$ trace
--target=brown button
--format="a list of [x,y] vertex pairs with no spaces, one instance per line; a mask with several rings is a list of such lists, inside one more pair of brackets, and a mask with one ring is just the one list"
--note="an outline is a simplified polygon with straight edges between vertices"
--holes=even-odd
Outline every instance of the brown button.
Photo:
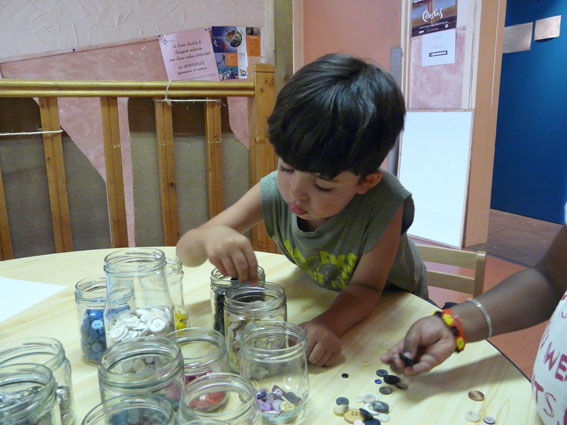
[[343,416],[346,422],[353,424],[355,420],[363,420],[363,417],[359,410],[360,409],[350,409],[345,412]]
[[483,401],[484,399],[484,394],[481,392],[477,390],[473,390],[468,392],[468,396],[471,400],[478,401]]
[[379,392],[382,394],[386,395],[391,394],[393,390],[392,389],[391,387],[383,386],[382,385],[379,389]]

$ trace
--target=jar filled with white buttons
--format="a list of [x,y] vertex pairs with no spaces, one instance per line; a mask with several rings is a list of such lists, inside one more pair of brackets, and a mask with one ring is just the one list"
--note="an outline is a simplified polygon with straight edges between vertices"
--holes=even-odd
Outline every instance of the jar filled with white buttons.
[[125,396],[119,396],[108,399],[96,406],[86,415],[81,424],[83,425],[175,425],[175,413],[170,404],[162,397],[157,396],[135,395],[127,395]]
[[[240,282],[235,278],[223,275],[218,269],[214,268],[211,273],[210,278],[210,286],[211,308],[213,323],[213,328],[224,336],[225,336],[224,320],[224,302],[226,291],[232,286],[236,284],[245,284]],[[258,273],[259,281],[258,286],[262,286],[265,280],[265,272],[262,267],[258,267]]]
[[168,290],[165,273],[166,259],[162,250],[151,248],[120,249],[104,258],[104,266],[107,282],[107,295],[104,316],[104,320],[107,348],[118,342],[150,335],[165,335],[174,330],[173,306]]
[[263,286],[236,285],[227,290],[225,297],[224,313],[225,319],[225,338],[230,367],[235,372],[239,373],[240,369],[239,355],[242,333],[247,329],[255,329],[257,321],[287,321],[287,309],[285,289],[280,285],[266,281]]
[[120,342],[107,349],[101,358],[98,368],[98,375],[99,387],[102,401],[121,395],[152,394],[164,396],[176,412],[177,411],[182,389],[184,384],[183,359],[180,347],[173,339],[161,336],[148,336]]
[[183,295],[183,276],[184,274],[180,257],[174,256],[166,258],[166,278],[171,299],[173,304],[174,312],[175,329],[177,330],[189,327],[189,317],[185,307]]
[[247,379],[239,375],[231,373],[212,373],[196,379],[184,387],[179,413],[178,422],[182,423],[193,420],[209,420],[222,421],[234,425],[261,425],[261,413],[256,398],[256,394],[253,386]]
[[302,416],[309,393],[308,364],[306,354],[307,338],[304,330],[297,325],[287,322],[257,322],[255,328],[244,330],[240,343],[240,349],[241,375],[249,379],[256,389],[257,395],[257,401],[261,408],[264,423],[278,424],[284,423]]
[[82,355],[82,360],[90,364],[98,364],[101,356],[106,348],[106,343],[104,323],[104,310],[106,299],[106,277],[100,277],[98,278],[86,278],[79,281],[75,286],[75,301],[77,309]]
[[173,338],[179,345],[183,354],[184,362],[185,385],[197,378],[204,375],[215,372],[230,372],[224,338],[218,331],[195,327],[174,331],[167,336]]
[[74,423],[74,405],[72,387],[71,366],[69,361],[66,356],[64,348],[60,341],[56,339],[47,337],[37,337],[17,340],[9,342],[2,342],[0,349],[0,366],[21,363],[34,363],[43,365],[50,369],[56,382],[56,395],[60,413],[62,425],[69,425]]
[[43,365],[28,363],[5,365],[0,366],[0,424],[5,425],[61,425],[61,417],[56,392],[57,384],[51,370]]

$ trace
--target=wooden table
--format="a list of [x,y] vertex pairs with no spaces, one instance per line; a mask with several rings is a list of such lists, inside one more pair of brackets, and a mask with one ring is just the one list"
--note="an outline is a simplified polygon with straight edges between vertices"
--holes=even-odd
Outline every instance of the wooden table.
[[[541,424],[532,401],[530,383],[518,370],[488,342],[469,344],[462,354],[453,355],[442,365],[426,375],[410,379],[408,390],[395,390],[391,395],[380,395],[380,399],[390,404],[390,424],[466,424],[465,412],[471,410],[477,412],[481,418],[486,415],[496,418],[496,424]],[[50,336],[61,341],[72,364],[73,389],[75,398],[76,424],[80,422],[89,410],[100,401],[96,368],[81,362],[79,327],[74,300],[74,283],[83,278],[103,275],[103,259],[113,249],[105,249],[38,256],[0,262],[0,276],[9,278],[65,285],[65,289],[52,297],[0,323],[0,342],[23,337]],[[332,368],[310,367],[310,382],[311,388],[304,424],[347,424],[344,420],[332,412],[337,396],[349,397],[352,407],[363,407],[362,403],[354,403],[355,398],[365,393],[378,393],[376,370],[385,366],[379,360],[380,355],[400,339],[413,321],[434,311],[432,305],[408,293],[393,292],[384,294],[380,304],[372,316],[344,336],[343,354],[347,357],[345,363]],[[310,319],[325,309],[332,301],[336,293],[308,284],[306,275],[281,255],[257,253],[259,264],[265,269],[267,280],[281,284],[285,287],[288,301],[288,320],[297,323]],[[209,288],[209,276],[213,267],[209,262],[197,268],[184,268],[184,297],[191,325],[212,328]],[[467,393],[471,390],[481,390],[485,395],[485,400],[481,402],[470,400]],[[164,247],[166,255],[174,255],[174,247]],[[348,378],[340,377],[347,372]],[[0,294],[3,298],[11,294]]]

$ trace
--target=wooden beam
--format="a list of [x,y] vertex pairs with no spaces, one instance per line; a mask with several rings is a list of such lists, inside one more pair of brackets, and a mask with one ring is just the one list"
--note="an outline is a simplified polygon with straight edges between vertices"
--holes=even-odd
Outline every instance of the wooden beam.
[[206,154],[206,174],[207,182],[208,210],[209,218],[212,218],[224,210],[223,168],[221,129],[221,121],[220,102],[206,102],[205,107],[205,132]]
[[173,136],[173,129],[172,106],[166,102],[155,101],[155,108],[156,127],[157,137],[157,154],[159,177],[160,190],[161,212],[164,240],[165,246],[175,246],[179,237],[179,228],[178,209],[176,187],[175,162]]
[[128,239],[123,178],[120,140],[118,114],[117,97],[101,97],[101,107],[105,162],[106,172],[106,182],[111,231],[111,239],[113,247],[128,247]]
[[[69,210],[63,154],[61,135],[60,133],[44,133],[43,137],[46,168],[50,201],[53,228],[56,252],[65,252],[73,250]],[[46,98],[40,97],[39,100],[42,130],[47,131],[56,131],[60,130],[60,124],[57,98]]]
[[0,168],[0,260],[13,259],[13,252],[10,231],[8,218],[7,211],[7,207],[3,182],[2,174]]

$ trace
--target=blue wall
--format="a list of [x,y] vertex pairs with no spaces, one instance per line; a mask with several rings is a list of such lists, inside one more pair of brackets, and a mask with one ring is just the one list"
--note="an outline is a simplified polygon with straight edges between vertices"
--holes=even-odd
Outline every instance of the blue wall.
[[564,207],[567,197],[567,0],[507,0],[506,26],[532,22],[538,19],[562,15],[560,37],[541,41],[532,41],[531,51],[503,54],[499,102],[491,208],[562,224],[564,220]]

